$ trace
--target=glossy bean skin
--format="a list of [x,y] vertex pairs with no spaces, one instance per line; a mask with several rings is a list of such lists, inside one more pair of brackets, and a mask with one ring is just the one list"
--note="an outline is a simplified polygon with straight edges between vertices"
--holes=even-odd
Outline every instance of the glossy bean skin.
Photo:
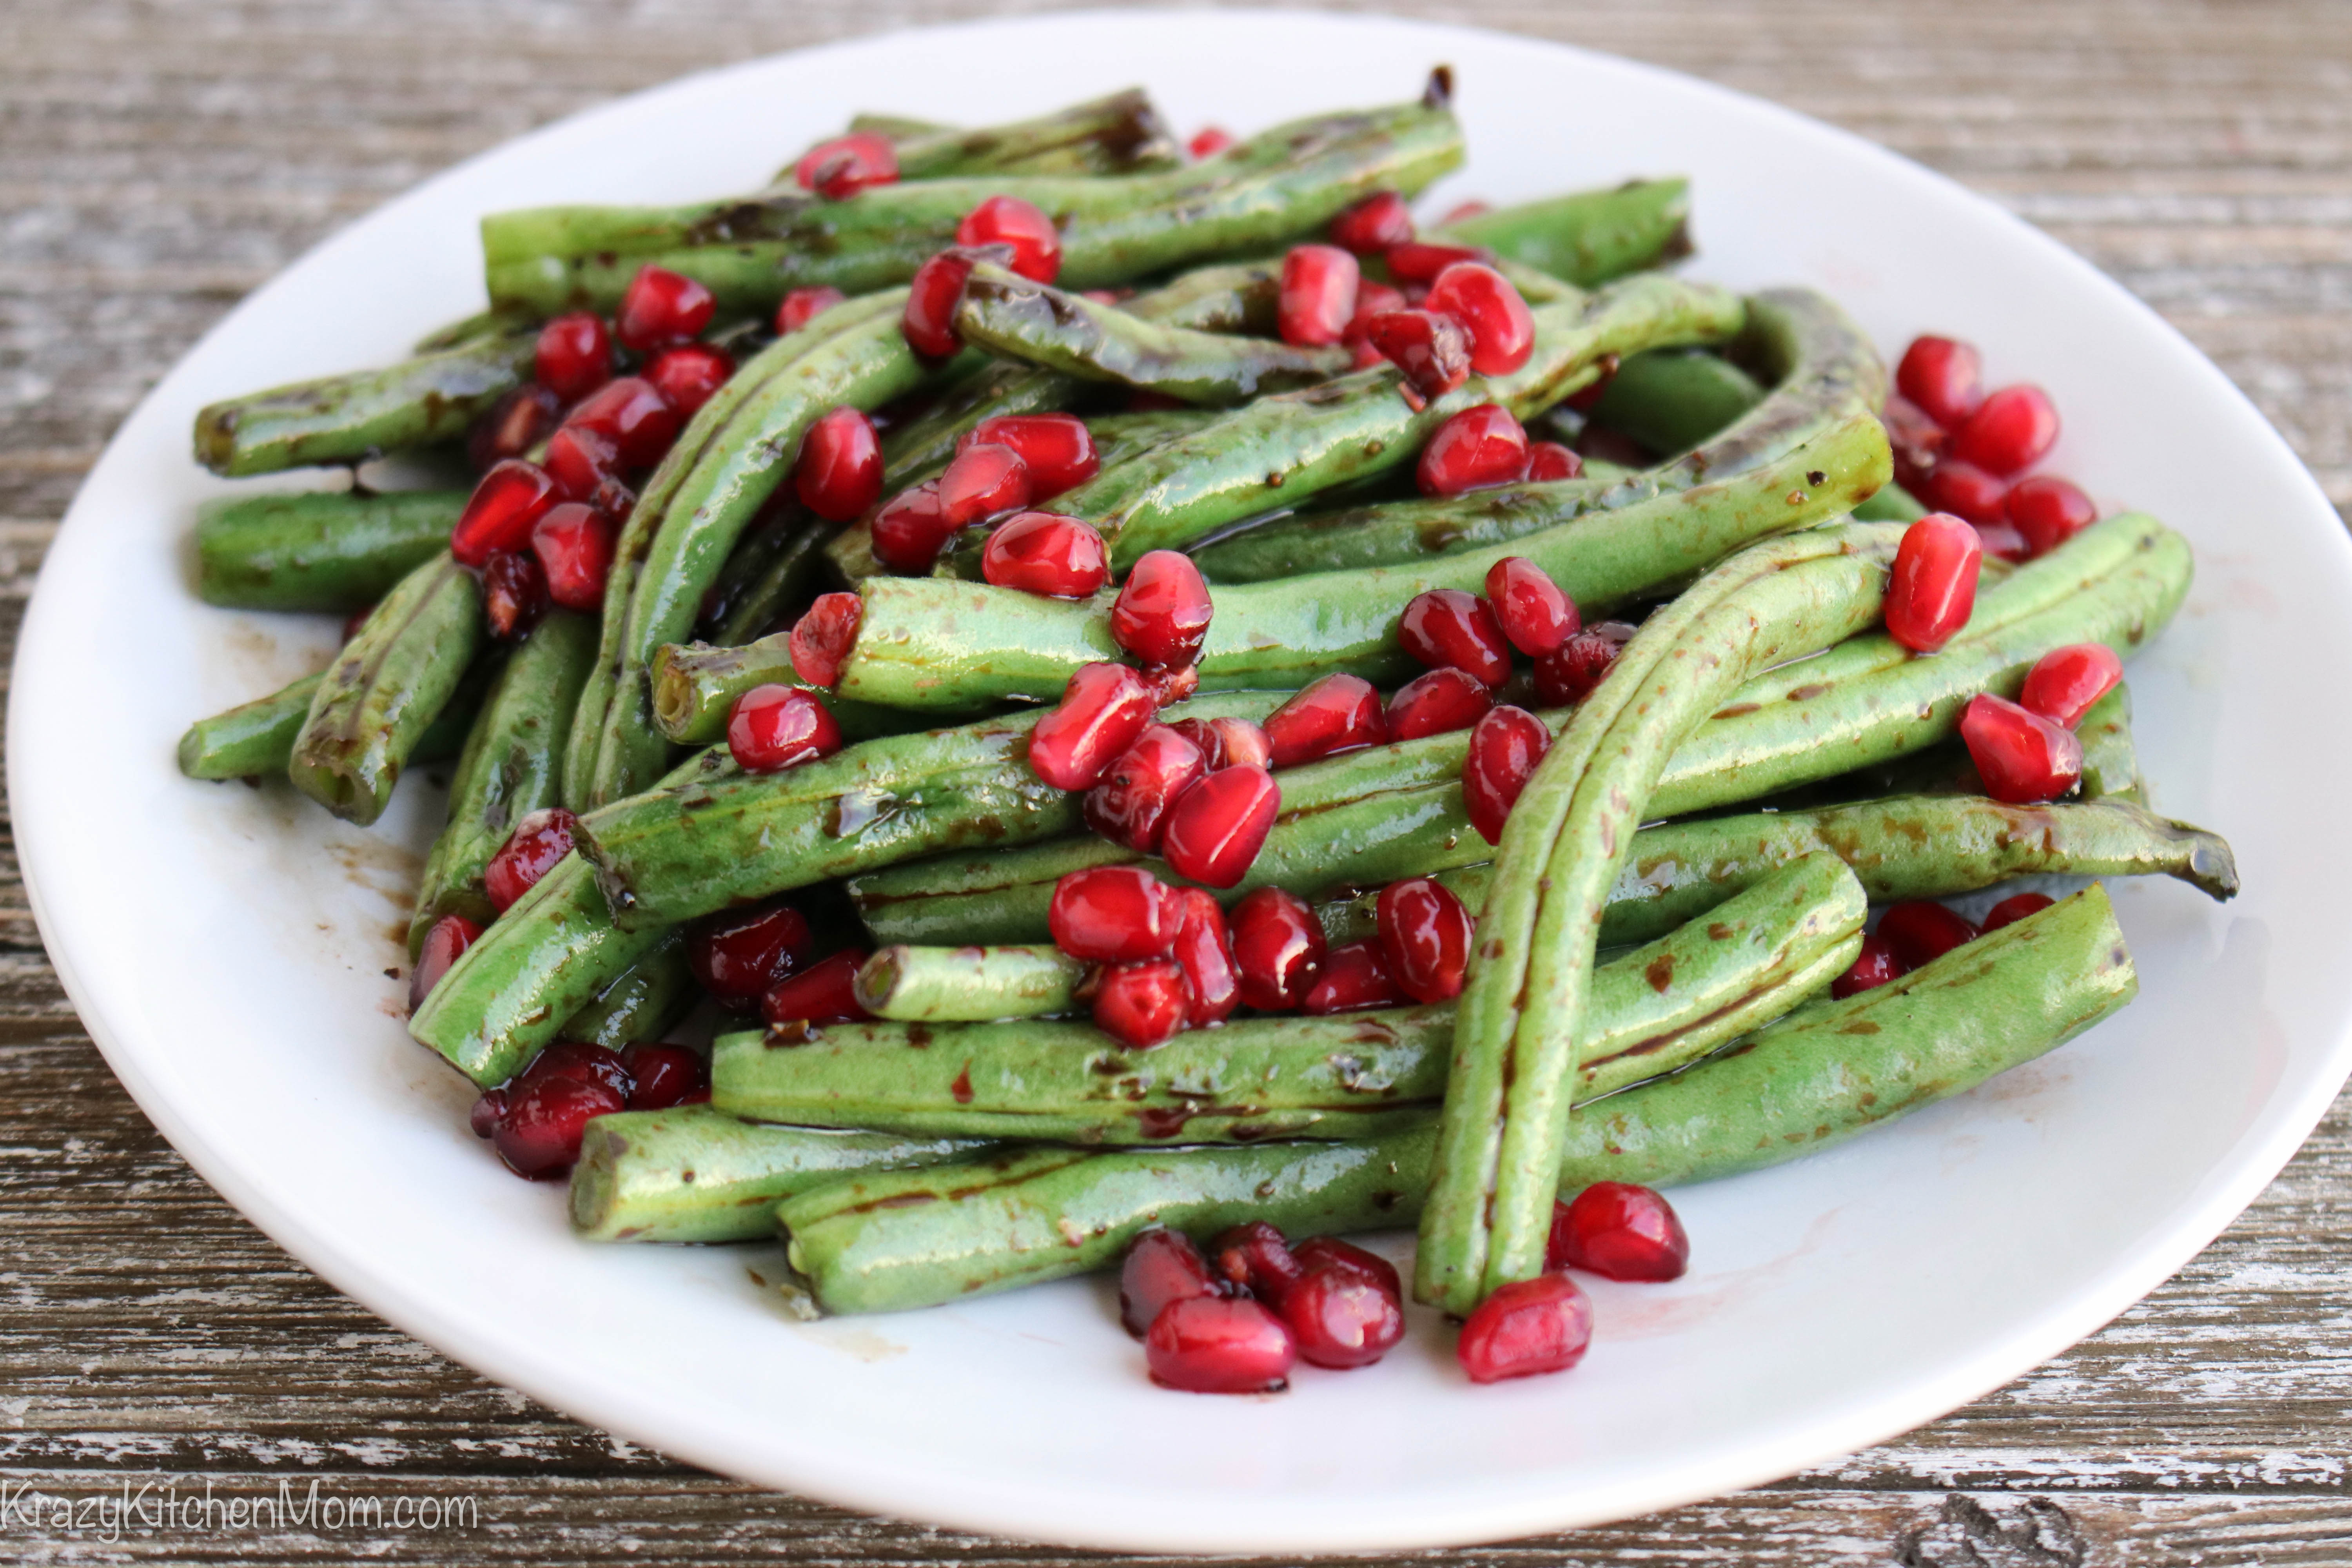
[[[184,733],[177,749],[177,763],[184,776],[201,780],[257,779],[283,776],[323,675],[300,678],[279,690],[195,722]],[[410,761],[422,763],[447,759],[461,752],[477,712],[477,697],[470,678],[415,743]]]
[[856,986],[859,1004],[878,1019],[917,1025],[1029,1017],[1068,1012],[1076,1007],[1076,993],[1090,966],[1046,944],[943,948],[895,945],[879,950],[861,967]]
[[524,330],[490,331],[381,370],[364,371],[279,387],[207,405],[194,417],[194,453],[203,466],[225,477],[242,477],[303,466],[354,462],[465,436],[475,416],[532,374],[538,332],[536,325]]
[[628,1044],[660,1042],[706,995],[690,967],[682,932],[672,931],[591,995],[562,1026],[562,1037],[618,1050]]
[[[715,646],[700,642],[665,644],[656,649],[649,669],[654,722],[667,739],[680,745],[703,745],[723,741],[733,705],[743,694],[762,685],[806,686],[794,670],[790,655],[788,629],[739,646]],[[942,716],[863,703],[826,694],[826,703],[848,740],[864,740],[926,728]]]
[[1703,351],[1660,350],[1625,358],[1590,412],[1590,418],[1659,454],[1678,454],[1700,446],[1748,414],[1766,398],[1765,389],[1727,358]]
[[1486,247],[1507,263],[1517,263],[1579,288],[1592,289],[1629,273],[1689,255],[1687,181],[1677,178],[1632,182],[1612,188],[1574,193],[1500,208],[1452,223],[1431,233],[1430,239]]
[[262,496],[210,501],[200,508],[194,535],[198,595],[205,603],[227,607],[343,614],[374,605],[410,572],[446,548],[450,530],[465,504],[467,491],[345,491]]
[[[1145,91],[1129,89],[1023,121],[970,129],[877,115],[855,116],[848,130],[881,134],[892,143],[901,181],[962,178],[992,174],[1118,174],[1179,167],[1182,154]],[[781,167],[772,184],[794,184],[798,157]]]

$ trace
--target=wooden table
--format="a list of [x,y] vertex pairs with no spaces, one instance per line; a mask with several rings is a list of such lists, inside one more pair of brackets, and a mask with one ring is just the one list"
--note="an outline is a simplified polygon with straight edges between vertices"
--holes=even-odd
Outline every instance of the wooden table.
[[[9,859],[0,910],[0,1560],[27,1561],[710,1562],[1042,1563],[1068,1554],[874,1521],[696,1472],[535,1406],[385,1327],[285,1257],[194,1177],[125,1097],[80,1029],[45,958]],[[7,642],[55,522],[110,430],[154,378],[235,300],[327,233],[442,166],[564,112],[704,66],[867,30],[1032,6],[1012,0],[239,0],[207,5],[113,0],[7,0],[0,15],[0,618]],[[1696,0],[1460,0],[1396,7],[1559,37],[1691,70],[1854,129],[1999,198],[2123,280],[2200,342],[2289,437],[2341,507],[2352,503],[2352,12],[2340,3],[2054,5],[2012,0],[1701,4]],[[2346,1563],[2352,1555],[2352,1121],[2341,1104],[2284,1176],[2204,1257],[2095,1338],[1993,1395],[1892,1443],[1760,1490],[1609,1528],[1439,1556],[1462,1564],[1720,1563],[1990,1565]],[[110,1542],[89,1499],[149,1487],[146,1501],[274,1494],[281,1479],[322,1499],[444,1500],[472,1510],[437,1532],[347,1519],[342,1529],[127,1530]],[[26,1505],[19,1487],[82,1503],[75,1521]]]

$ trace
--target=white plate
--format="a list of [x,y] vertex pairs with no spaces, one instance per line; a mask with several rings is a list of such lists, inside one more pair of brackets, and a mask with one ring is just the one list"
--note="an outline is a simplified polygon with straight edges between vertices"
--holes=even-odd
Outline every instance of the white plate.
[[[446,174],[337,236],[246,301],[173,370],[123,426],[78,497],[43,572],[15,666],[8,775],[26,875],[47,946],[88,1026],[146,1112],[204,1176],[287,1249],[389,1321],[490,1376],[631,1439],[727,1472],[877,1512],[1107,1548],[1312,1552],[1472,1542],[1628,1516],[1770,1479],[1927,1421],[2058,1352],[2158,1283],[2219,1232],[2292,1154],[2347,1076],[2347,816],[2319,786],[2347,775],[2343,733],[2315,705],[2319,671],[2352,668],[2352,563],[2337,520],[2288,448],[2210,363],[2114,283],[1999,209],[1883,151],[1771,106],[1663,71],[1512,37],[1379,19],[1196,13],[1069,16],[916,32],[814,50],[692,78],[562,122]],[[1302,1374],[1280,1399],[1184,1398],[1150,1387],[1097,1284],[1082,1281],[891,1319],[790,1322],[732,1250],[585,1247],[565,1231],[559,1191],[507,1176],[464,1129],[467,1089],[402,1031],[395,935],[437,802],[415,786],[373,833],[341,826],[287,793],[182,781],[172,745],[189,719],[266,691],[323,658],[330,624],[207,610],[188,592],[181,556],[194,503],[218,489],[187,458],[190,416],[211,398],[383,360],[479,300],[473,220],[488,210],[548,202],[686,199],[755,186],[783,156],[864,108],[984,122],[1140,80],[1184,129],[1213,121],[1242,131],[1312,110],[1412,96],[1437,60],[1454,63],[1474,161],[1429,200],[1517,199],[1656,172],[1694,175],[1699,274],[1736,285],[1810,282],[1841,298],[1891,350],[1919,330],[1949,330],[1983,344],[1995,379],[2040,381],[2069,421],[2053,468],[2170,520],[2198,544],[2200,579],[2173,627],[2132,669],[2145,757],[2160,806],[2231,836],[2248,891],[2225,909],[2169,880],[2115,885],[2144,984],[2136,1007],[2053,1058],[1826,1156],[1678,1194],[1697,1267],[1673,1287],[1598,1287],[1596,1346],[1574,1374],[1479,1390],[1462,1381],[1433,1320],[1375,1371]]]

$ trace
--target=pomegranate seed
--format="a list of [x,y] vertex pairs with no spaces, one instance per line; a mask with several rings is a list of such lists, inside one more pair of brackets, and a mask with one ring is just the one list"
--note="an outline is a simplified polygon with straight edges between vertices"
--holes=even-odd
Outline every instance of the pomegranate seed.
[[1892,447],[1895,481],[1916,496],[1924,495],[1948,440],[1948,433],[1918,407],[1898,395],[1890,395],[1880,416]]
[[1181,1233],[1157,1228],[1146,1231],[1131,1244],[1123,1261],[1120,1277],[1120,1310],[1122,1323],[1132,1336],[1142,1338],[1163,1310],[1175,1301],[1210,1296],[1218,1289],[1208,1263],[1192,1239]]
[[866,188],[897,182],[899,175],[895,146],[887,138],[876,132],[856,132],[813,146],[797,163],[794,173],[798,185],[833,202],[845,199]]
[[2004,521],[1981,524],[1971,524],[1977,528],[1980,544],[1985,552],[2013,563],[2021,563],[2032,558],[2033,552],[2021,533]]
[[[1366,279],[1360,281],[1357,291],[1355,310],[1348,325],[1345,336],[1351,341],[1362,341],[1369,321],[1380,315],[1409,309],[1404,294],[1394,287],[1379,281]],[[1380,358],[1375,352],[1374,363]]]
[[1926,900],[1910,900],[1891,905],[1882,915],[1874,935],[1889,948],[1905,973],[1913,971],[1970,942],[1981,933],[1970,921],[1941,904]]
[[1555,652],[1538,657],[1535,665],[1535,683],[1539,700],[1549,706],[1567,706],[1583,701],[1604,679],[1637,628],[1622,622],[1606,622],[1571,635]]
[[865,949],[849,949],[834,954],[770,987],[761,997],[761,1014],[770,1028],[784,1028],[793,1025],[863,1021],[871,1016],[856,996],[856,975],[869,955]]
[[556,427],[561,416],[561,402],[551,389],[533,382],[511,388],[476,421],[468,434],[467,453],[469,465],[478,475],[502,460],[521,458]]
[[940,503],[937,479],[902,490],[877,511],[871,524],[872,547],[877,559],[900,573],[919,574],[929,571],[953,529],[946,521]]
[[1087,824],[1106,839],[1142,853],[1157,853],[1170,810],[1177,799],[1208,773],[1200,747],[1171,726],[1150,724],[1109,765],[1086,796],[1083,811]]
[[667,350],[655,358],[646,369],[645,377],[668,403],[680,421],[690,419],[733,374],[734,361],[723,351],[705,344],[688,343]]
[[1460,668],[1492,688],[1502,685],[1511,674],[1510,647],[1486,600],[1461,590],[1439,589],[1423,592],[1408,603],[1400,622],[1398,642],[1414,659],[1432,668]]
[[1470,334],[1472,371],[1483,375],[1506,375],[1521,369],[1532,353],[1534,329],[1531,312],[1517,289],[1495,268],[1476,262],[1457,262],[1437,274],[1423,301],[1423,308],[1459,320]]
[[611,378],[611,342],[604,321],[593,314],[575,312],[554,317],[541,328],[535,347],[535,379],[566,405],[583,397]]
[[1981,547],[1978,534],[1964,521],[1946,513],[1930,513],[1909,525],[1903,537],[1892,570],[1885,602],[1885,628],[1897,642],[1916,653],[1937,651],[1966,626],[1971,616],[1981,563]]
[[2016,704],[1987,693],[1973,698],[1962,716],[1960,727],[1963,740],[1989,795],[2009,804],[2032,804],[2053,800],[2070,792],[2079,781],[2083,758],[2082,743],[2073,732]]
[[1461,386],[1468,377],[1470,344],[1466,329],[1451,318],[1423,310],[1407,309],[1377,315],[1363,322],[1362,334],[1368,342],[1403,374],[1408,402],[1418,407]]
[[1378,938],[1397,986],[1414,1001],[1433,1003],[1452,999],[1462,991],[1470,951],[1472,919],[1459,899],[1442,884],[1426,877],[1397,880],[1382,889],[1376,902]]
[[408,1005],[412,1013],[419,1008],[443,975],[481,935],[483,927],[461,914],[441,916],[428,930],[410,977]]
[[1981,932],[1989,934],[2053,906],[2056,900],[2049,896],[2035,892],[2026,892],[2012,896],[1996,904],[1988,911],[1981,928]]
[[1874,934],[1864,937],[1854,963],[1832,984],[1831,992],[1833,997],[1843,999],[1897,979],[1908,972],[1890,943]]
[[557,496],[567,501],[589,501],[609,484],[616,481],[621,461],[618,443],[609,435],[589,427],[567,425],[559,428],[549,441],[542,467]]
[[1495,259],[1493,253],[1481,247],[1410,241],[1390,247],[1383,256],[1390,277],[1401,285],[1421,284],[1432,285],[1447,268],[1459,264],[1491,264]]
[[1172,668],[1158,668],[1145,671],[1146,681],[1151,691],[1155,709],[1163,708],[1183,701],[1196,693],[1201,683],[1197,666],[1185,665]]
[[1325,956],[1319,971],[1301,1002],[1302,1010],[1314,1016],[1398,1005],[1408,1000],[1391,973],[1379,942],[1359,941],[1330,949]]
[[1271,742],[1265,730],[1255,722],[1241,718],[1220,718],[1209,721],[1220,749],[1210,755],[1212,771],[1227,766],[1244,766],[1270,769],[1273,764]]
[[1360,270],[1355,257],[1348,251],[1330,245],[1304,245],[1293,247],[1285,256],[1280,277],[1277,316],[1278,331],[1283,341],[1295,346],[1320,346],[1339,342],[1354,317]]
[[752,1005],[768,989],[800,968],[814,952],[815,941],[806,918],[789,904],[773,904],[712,916],[694,928],[686,945],[690,968],[700,984],[723,1005],[739,1009]]
[[878,436],[872,422],[860,409],[838,405],[814,421],[803,438],[794,469],[794,489],[803,505],[827,521],[845,522],[861,515],[879,499],[884,471]]
[[1920,336],[1908,346],[1895,374],[1897,391],[1938,425],[1949,429],[1965,421],[1983,401],[1980,362],[1977,351],[1968,343],[1938,336]]
[[1031,501],[1041,501],[1065,492],[1095,478],[1101,463],[1090,433],[1083,421],[1066,413],[992,416],[982,421],[958,441],[959,453],[979,444],[997,444],[1012,449],[1026,467],[1032,489]]
[[1535,715],[1513,705],[1496,706],[1473,728],[1463,772],[1463,796],[1473,826],[1488,844],[1498,844],[1510,811],[1551,742],[1550,731]]
[[1537,657],[1555,650],[1581,628],[1577,606],[1539,565],[1524,557],[1507,557],[1493,564],[1485,579],[1486,598],[1494,618],[1509,644],[1523,653]]
[[2120,660],[2109,647],[2096,643],[2071,645],[2051,651],[2037,661],[2026,678],[2019,702],[2025,709],[2072,731],[2088,710],[2123,680]]
[[1173,960],[1160,959],[1109,966],[1098,974],[1091,1015],[1096,1026],[1130,1048],[1147,1048],[1162,1043],[1184,1028],[1192,1003],[1181,969]]
[[563,1078],[603,1083],[625,1098],[634,1083],[622,1056],[608,1047],[580,1041],[558,1041],[545,1047],[509,1086],[510,1095],[540,1082]]
[[1937,509],[1960,517],[1973,524],[1989,524],[2003,519],[2009,482],[1965,460],[1948,458],[1939,462],[1925,481],[1923,500]]
[[558,1073],[545,1077],[514,1093],[492,1139],[501,1159],[519,1174],[533,1179],[552,1178],[576,1161],[586,1121],[626,1108],[625,1091],[602,1079]]
[[939,504],[941,520],[950,531],[982,519],[1028,506],[1032,499],[1032,485],[1026,467],[1014,448],[1002,444],[983,443],[962,449],[952,458],[939,480]]
[[1409,207],[1398,193],[1382,190],[1358,202],[1338,214],[1329,226],[1329,237],[1334,244],[1359,255],[1377,254],[1412,241],[1416,231]]
[[[1589,414],[1595,408],[1613,383],[1622,363],[1622,356],[1612,351],[1603,354],[1594,365],[1595,377],[1564,400],[1566,406],[1580,414]],[[1586,431],[1588,437],[1607,432]]]
[[1153,1383],[1174,1390],[1217,1394],[1271,1393],[1284,1391],[1297,1352],[1289,1329],[1255,1300],[1202,1295],[1172,1302],[1154,1320],[1145,1340],[1147,1362]]
[[1302,1269],[1337,1268],[1356,1272],[1376,1283],[1401,1301],[1403,1291],[1398,1269],[1389,1260],[1336,1237],[1319,1236],[1301,1240],[1291,1252]]
[[1097,530],[1076,518],[1030,510],[1014,515],[991,534],[982,555],[982,576],[991,584],[1055,598],[1075,599],[1087,598],[1100,590],[1110,575],[1107,545]]
[[1234,1288],[1246,1290],[1278,1309],[1284,1293],[1304,1275],[1304,1268],[1294,1257],[1282,1232],[1268,1221],[1250,1220],[1229,1228],[1211,1245],[1210,1258],[1213,1273]]
[[1193,135],[1186,146],[1192,160],[1202,161],[1219,155],[1234,144],[1234,138],[1221,127],[1212,125],[1203,128]]
[[1493,694],[1484,683],[1461,669],[1448,668],[1432,670],[1402,687],[1391,699],[1385,712],[1389,737],[1393,743],[1470,729],[1492,707]]
[[1056,945],[1066,954],[1090,963],[1127,963],[1167,957],[1171,950],[1179,910],[1150,871],[1132,866],[1093,867],[1061,877],[1049,904],[1049,928]]
[[1318,679],[1281,705],[1264,723],[1274,768],[1288,768],[1342,752],[1383,743],[1387,740],[1385,718],[1378,691],[1367,681],[1354,675],[1336,674]]
[[697,1052],[677,1045],[641,1044],[627,1047],[618,1053],[634,1083],[626,1097],[626,1108],[632,1110],[657,1110],[682,1104],[693,1092],[709,1088],[708,1064]]
[[957,244],[963,247],[1010,246],[1014,253],[1009,266],[1017,274],[1042,283],[1053,283],[1061,266],[1061,241],[1051,218],[1034,205],[1015,196],[999,195],[984,200],[961,220],[956,232]]
[[1664,1282],[1680,1278],[1687,1269],[1689,1243],[1677,1214],[1661,1194],[1645,1185],[1605,1181],[1590,1184],[1570,1202],[1556,1202],[1546,1258],[1546,1269],[1573,1267],[1619,1281]]
[[492,1137],[509,1108],[509,1097],[503,1089],[495,1089],[485,1091],[469,1110],[468,1123],[470,1131],[479,1139],[487,1140]]
[[549,603],[548,583],[535,555],[528,551],[495,555],[482,572],[484,621],[493,637],[502,641],[517,641],[530,631],[544,616]]
[[1310,908],[1300,899],[1282,889],[1268,886],[1252,892],[1236,904],[1229,915],[1243,1004],[1261,1011],[1281,1011],[1298,1007],[1317,975],[1326,954],[1326,935]]
[[478,569],[495,554],[520,550],[527,547],[533,526],[558,500],[555,484],[542,468],[527,461],[509,458],[495,465],[478,483],[452,530],[450,550],[458,563]]
[[641,268],[625,289],[614,318],[614,333],[624,346],[642,353],[694,339],[709,325],[717,305],[711,291],[700,282],[650,263]]
[[1350,1267],[1311,1267],[1281,1298],[1280,1311],[1296,1342],[1300,1358],[1314,1365],[1345,1371],[1374,1363],[1402,1340],[1405,1324],[1400,1293],[1384,1289],[1375,1278]]
[[1218,889],[1234,887],[1253,866],[1279,813],[1280,791],[1271,773],[1257,767],[1230,766],[1211,773],[1180,795],[1167,816],[1161,848],[1171,868],[1190,880]]
[[736,699],[730,714],[726,736],[730,755],[747,773],[764,773],[782,771],[835,754],[845,742],[835,717],[814,693],[799,688],[772,683],[755,687]]
[[1112,760],[1129,748],[1151,721],[1157,707],[1156,695],[1139,672],[1122,665],[1098,661],[1082,666],[1071,677],[1059,705],[1036,721],[1028,750],[1029,762],[1041,779],[1056,788],[1074,791],[1091,789]]
[[862,602],[855,593],[832,593],[820,595],[793,626],[787,644],[795,675],[814,687],[829,689],[838,682],[842,667],[853,648],[862,616]]
[[2038,462],[2053,447],[2059,432],[2059,417],[2048,396],[2040,387],[2028,384],[2003,388],[1990,395],[1951,435],[1948,455],[1998,475],[2012,475]]
[[547,594],[553,603],[568,609],[587,612],[601,610],[616,546],[618,527],[608,516],[581,502],[567,502],[551,509],[532,529],[530,546],[543,574]]
[[1475,1309],[1465,1322],[1456,1347],[1458,1361],[1473,1383],[1488,1384],[1510,1378],[1567,1370],[1581,1360],[1591,1340],[1592,1315],[1590,1300],[1571,1279],[1557,1273],[1504,1284]]
[[1524,474],[1528,463],[1526,433],[1517,419],[1499,405],[1489,403],[1465,409],[1449,417],[1433,433],[1419,457],[1415,481],[1423,495],[1448,496],[1513,482]]
[[1179,889],[1179,914],[1173,957],[1183,973],[1189,1002],[1185,1023],[1190,1028],[1206,1027],[1228,1017],[1239,1004],[1238,972],[1226,920],[1215,899],[1200,889]]
[[618,467],[634,468],[648,466],[661,458],[673,442],[679,427],[679,416],[660,390],[646,378],[632,375],[610,382],[572,408],[562,422],[567,428],[592,430],[609,438],[616,447]]
[[558,862],[572,851],[577,819],[572,813],[559,806],[536,810],[525,816],[485,868],[485,887],[491,904],[501,913],[513,905]]
[[782,336],[800,331],[823,313],[845,301],[846,296],[841,289],[829,286],[805,286],[790,289],[781,301],[773,323],[776,333]]
[[1162,550],[1147,552],[1135,564],[1115,600],[1110,615],[1110,633],[1118,646],[1150,668],[1188,667],[1198,661],[1214,610],[1209,590],[1192,558],[1178,552]]
[[1558,442],[1543,441],[1529,444],[1528,450],[1528,466],[1525,479],[1534,482],[1553,482],[1577,479],[1582,475],[1583,466],[1581,457],[1572,449]]
[[952,249],[940,252],[922,262],[912,278],[902,320],[902,331],[916,353],[935,360],[955,353],[961,342],[954,324],[954,314],[976,258]]
[[2009,490],[2005,504],[2005,520],[2018,531],[2034,557],[2050,552],[2097,518],[2096,506],[2084,491],[2065,479],[2051,476],[2035,476],[2021,480]]

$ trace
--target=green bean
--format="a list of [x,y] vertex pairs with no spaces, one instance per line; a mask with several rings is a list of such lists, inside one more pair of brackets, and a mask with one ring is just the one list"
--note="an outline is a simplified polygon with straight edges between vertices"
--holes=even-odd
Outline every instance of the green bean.
[[1506,260],[1520,263],[1581,288],[1594,288],[1626,274],[1689,255],[1687,181],[1676,179],[1630,182],[1615,189],[1580,193],[1507,207],[1454,222],[1433,237],[1490,248]]
[[570,1214],[575,1232],[590,1240],[717,1243],[772,1237],[776,1203],[845,1173],[919,1165],[971,1154],[989,1145],[969,1139],[913,1139],[881,1133],[845,1132],[749,1124],[699,1105],[663,1110],[624,1112],[593,1118],[586,1125],[569,1189]]
[[1678,453],[1696,447],[1720,433],[1763,401],[1765,391],[1745,372],[1721,355],[1699,350],[1660,350],[1626,357],[1590,412],[1591,421],[1628,437],[1655,454]]
[[196,460],[217,474],[241,477],[311,465],[355,462],[465,435],[475,416],[532,374],[537,331],[530,330],[487,335],[381,370],[359,372],[278,387],[208,405],[195,416],[194,443]]
[[699,1002],[704,993],[689,966],[683,931],[674,931],[595,994],[562,1029],[562,1038],[600,1045],[616,1050],[626,1045],[659,1041]]
[[[899,180],[909,181],[1010,174],[1123,174],[1176,167],[1182,155],[1142,89],[1130,89],[1025,121],[969,131],[889,117],[860,116],[851,130],[870,130],[887,136],[893,144]],[[794,184],[798,158],[777,172],[772,184],[782,187]]]
[[1049,944],[954,948],[888,946],[874,953],[860,969],[855,985],[859,1005],[878,1019],[923,1024],[1033,1017],[1071,1011],[1089,967]]
[[2084,798],[2144,802],[2144,786],[2132,730],[2131,700],[2127,685],[2121,683],[2087,710],[2074,729],[2084,749],[2080,790]]
[[[1841,1002],[1805,1007],[1701,1065],[1616,1095],[1571,1118],[1558,1184],[1564,1194],[1604,1179],[1667,1186],[1765,1167],[1822,1150],[1953,1095],[2054,1048],[2122,1007],[2137,991],[2129,956],[2104,891],[2096,887],[1947,954],[1904,979]],[[847,1312],[910,1309],[1116,1266],[1138,1234],[1158,1225],[1206,1239],[1241,1220],[1266,1220],[1294,1237],[1412,1224],[1427,1189],[1435,1134],[1417,1130],[1370,1141],[1094,1153],[1056,1147],[1008,1151],[918,1172],[853,1175],[779,1205],[791,1259],[825,1310]]]
[[201,506],[194,535],[198,595],[205,603],[229,607],[343,614],[373,605],[409,573],[444,549],[467,494],[462,491],[373,492],[355,489],[214,500]]
[[[723,741],[733,705],[745,692],[766,684],[807,687],[792,667],[787,630],[740,646],[716,647],[701,643],[663,645],[656,649],[649,672],[654,722],[669,741],[683,744],[709,744]],[[828,693],[824,700],[848,741],[872,739],[928,727],[938,716],[833,697]]]
[[282,776],[323,675],[313,674],[297,679],[279,690],[195,722],[183,735],[177,749],[177,763],[185,777],[205,780]]
[[492,309],[485,310],[449,323],[416,342],[411,349],[412,354],[421,356],[457,347],[491,336],[529,331],[535,334],[540,324],[537,316],[529,312]]

